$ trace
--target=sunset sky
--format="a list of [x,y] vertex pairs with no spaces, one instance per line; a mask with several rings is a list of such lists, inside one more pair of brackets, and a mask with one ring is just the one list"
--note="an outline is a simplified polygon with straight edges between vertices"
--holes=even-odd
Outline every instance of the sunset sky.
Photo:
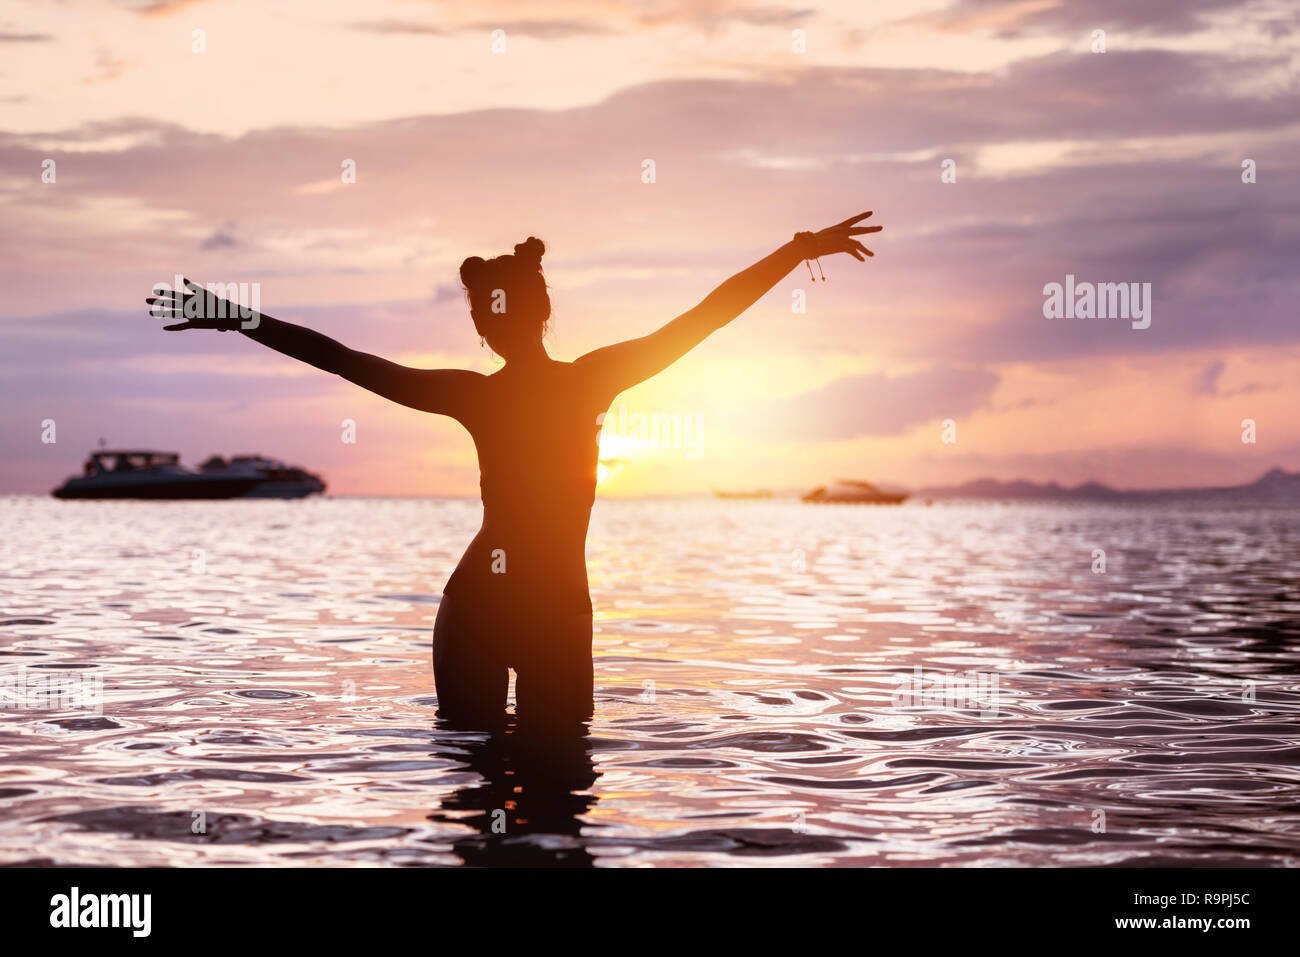
[[[178,271],[203,282],[259,282],[261,309],[410,366],[497,369],[472,328],[456,274],[464,256],[501,254],[531,234],[543,238],[555,315],[548,349],[559,360],[654,329],[799,231],[874,209],[874,260],[823,259],[824,285],[801,269],[669,371],[620,397],[613,412],[683,414],[702,424],[696,448],[655,448],[611,440],[603,495],[678,494],[726,488],[804,489],[841,476],[920,487],[986,476],[1150,487],[1248,482],[1273,465],[1300,469],[1300,223],[1300,5],[1229,0],[895,0],[887,3],[605,2],[79,2],[5,2],[0,21],[0,492],[45,492],[75,471],[95,443],[176,450],[192,465],[211,453],[264,452],[323,473],[337,494],[477,494],[474,445],[456,422],[401,408],[230,333],[163,333],[141,300]],[[1121,320],[1044,318],[1044,285],[1080,281],[1151,283],[1151,328]],[[357,444],[341,442],[341,420],[357,422]],[[1245,418],[1257,423],[1257,443],[1240,441]],[[56,421],[57,442],[41,443],[43,420]],[[955,420],[957,442],[941,442],[942,420]],[[806,313],[791,310],[795,290],[807,293]],[[1257,183],[1243,183],[1243,160],[1253,160]],[[55,160],[56,182],[42,182],[44,160]],[[346,159],[356,162],[355,184],[339,175]]]

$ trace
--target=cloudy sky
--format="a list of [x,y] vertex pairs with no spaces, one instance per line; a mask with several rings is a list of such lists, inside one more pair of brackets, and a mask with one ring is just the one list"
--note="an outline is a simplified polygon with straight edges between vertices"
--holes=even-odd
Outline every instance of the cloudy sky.
[[[870,262],[824,259],[824,285],[802,269],[671,370],[619,398],[628,413],[683,414],[702,424],[692,448],[651,448],[613,436],[603,494],[628,495],[752,487],[803,488],[840,476],[922,486],[986,476],[1141,487],[1246,482],[1273,465],[1300,469],[1300,271],[1300,7],[1280,0],[895,0],[889,3],[605,2],[115,2],[18,2],[0,8],[0,491],[44,492],[74,470],[95,443],[179,450],[192,463],[212,452],[264,451],[323,472],[339,494],[477,493],[473,444],[456,423],[400,408],[230,333],[163,333],[141,300],[178,271],[204,282],[259,282],[262,310],[413,366],[496,369],[474,332],[455,275],[464,256],[500,254],[532,233],[543,238],[555,312],[550,351],[560,360],[653,329],[792,236],[869,208],[884,227]],[[1151,327],[1113,319],[1045,319],[1043,287],[1071,275],[1078,281],[1151,283]],[[357,444],[341,442],[343,418],[357,422]],[[1257,443],[1240,441],[1246,418],[1256,421]],[[56,443],[41,443],[45,419],[56,421]],[[341,181],[344,160],[356,162],[356,183]],[[957,442],[942,442],[944,419],[954,420]]]

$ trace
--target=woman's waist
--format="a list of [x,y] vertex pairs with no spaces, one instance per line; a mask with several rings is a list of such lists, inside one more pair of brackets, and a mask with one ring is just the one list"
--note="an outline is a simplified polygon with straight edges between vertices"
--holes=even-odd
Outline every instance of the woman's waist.
[[557,614],[590,613],[592,609],[584,564],[567,568],[555,565],[545,567],[523,563],[499,556],[488,567],[468,553],[451,575],[443,589],[444,593],[468,596],[475,602],[485,617],[500,615],[523,615],[530,618]]
[[522,509],[508,505],[485,503],[482,523],[471,547],[487,541],[513,547],[521,551],[564,553],[584,552],[591,508],[569,509],[558,507]]
[[535,471],[522,475],[513,463],[508,469],[487,468],[480,470],[480,493],[485,509],[495,509],[505,512],[541,515],[564,515],[575,516],[589,513],[594,502],[596,482],[596,469],[594,461],[589,470],[561,473]]
[[575,582],[586,588],[585,527],[579,533],[567,530],[521,529],[516,526],[503,530],[485,522],[458,563],[457,572],[489,576],[496,579],[551,583]]

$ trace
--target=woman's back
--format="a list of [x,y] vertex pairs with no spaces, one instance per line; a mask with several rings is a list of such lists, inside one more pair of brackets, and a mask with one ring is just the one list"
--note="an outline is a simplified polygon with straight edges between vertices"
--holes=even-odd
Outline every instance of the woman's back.
[[585,564],[585,540],[596,483],[600,413],[606,410],[609,399],[599,397],[582,370],[570,363],[548,360],[520,367],[509,366],[478,380],[462,421],[474,439],[478,454],[484,518],[482,527],[446,587],[446,594],[474,591],[479,597],[522,611],[590,611]]

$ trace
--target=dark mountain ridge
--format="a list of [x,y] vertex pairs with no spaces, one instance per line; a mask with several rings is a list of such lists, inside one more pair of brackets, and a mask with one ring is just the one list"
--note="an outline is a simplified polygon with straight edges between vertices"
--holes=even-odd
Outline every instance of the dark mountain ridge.
[[987,500],[1116,502],[1169,501],[1213,501],[1267,504],[1300,505],[1300,472],[1293,473],[1274,467],[1252,483],[1235,486],[1165,489],[1121,490],[1092,481],[1070,488],[1055,482],[1039,483],[1021,480],[1007,482],[991,479],[978,479],[955,486],[941,486],[922,488],[912,494],[917,498],[944,499],[983,499]]

